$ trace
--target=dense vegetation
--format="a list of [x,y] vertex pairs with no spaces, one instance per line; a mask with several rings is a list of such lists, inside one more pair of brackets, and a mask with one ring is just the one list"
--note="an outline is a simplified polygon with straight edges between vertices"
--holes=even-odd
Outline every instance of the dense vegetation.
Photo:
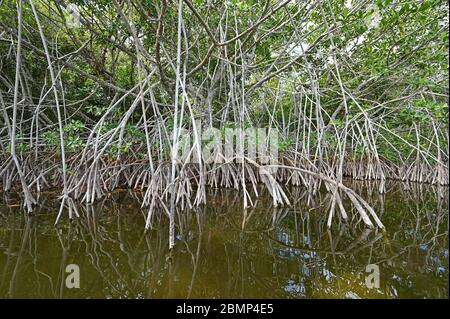
[[[204,202],[205,185],[232,187],[242,190],[244,206],[252,205],[257,183],[262,182],[269,188],[275,205],[290,203],[281,184],[303,185],[314,192],[323,185],[332,193],[329,226],[337,206],[343,218],[347,216],[339,194],[348,195],[366,224],[373,225],[366,212],[382,227],[375,214],[363,199],[341,183],[343,176],[381,180],[379,191],[384,192],[383,181],[388,178],[448,185],[448,2],[441,0],[357,0],[278,1],[262,0],[237,1],[193,0],[124,0],[22,1],[0,0],[0,174],[4,190],[20,184],[27,212],[32,211],[36,195],[44,187],[62,186],[61,213],[67,204],[70,216],[75,212],[70,204],[75,197],[91,202],[118,187],[142,188],[146,193],[144,204],[150,206],[148,224],[154,207],[162,207],[172,219],[175,204],[191,205],[191,192],[195,195],[194,205]],[[241,163],[209,164],[202,160],[194,165],[178,158],[177,143],[181,128],[196,132],[196,122],[205,127],[227,128],[270,127],[278,131],[279,169],[274,176],[258,173],[258,163],[245,158]],[[204,142],[194,133],[193,153],[199,152]]]

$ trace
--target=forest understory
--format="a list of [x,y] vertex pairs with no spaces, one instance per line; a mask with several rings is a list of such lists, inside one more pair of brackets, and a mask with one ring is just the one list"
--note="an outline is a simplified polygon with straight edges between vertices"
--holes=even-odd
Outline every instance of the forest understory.
[[[405,1],[401,0],[355,1],[350,0],[282,1],[260,0],[243,1],[157,0],[72,1],[0,0],[0,185],[5,192],[21,192],[25,213],[32,214],[42,190],[59,190],[61,206],[55,221],[78,216],[73,200],[92,203],[119,188],[139,189],[145,194],[142,205],[148,210],[146,228],[151,227],[151,217],[156,209],[162,210],[171,221],[169,246],[173,247],[175,207],[188,208],[206,203],[206,188],[234,188],[240,192],[244,208],[252,206],[258,195],[258,183],[267,188],[274,205],[289,205],[292,200],[286,190],[290,185],[304,187],[312,194],[324,189],[331,195],[327,226],[337,214],[346,221],[349,209],[355,210],[367,227],[385,228],[373,208],[353,189],[344,185],[343,178],[377,180],[378,192],[385,193],[385,180],[392,179],[410,183],[426,183],[449,188],[448,75],[448,2],[439,0]],[[214,127],[221,138],[228,128],[239,132],[254,128],[264,128],[276,132],[276,155],[268,159],[261,154],[225,156],[222,149],[215,153],[216,161],[208,161],[202,152],[209,142],[197,132]],[[266,140],[243,141],[242,134],[234,137],[247,150]],[[181,139],[187,136],[190,142],[186,156],[180,156]],[[344,197],[351,201],[352,209],[343,205]]]

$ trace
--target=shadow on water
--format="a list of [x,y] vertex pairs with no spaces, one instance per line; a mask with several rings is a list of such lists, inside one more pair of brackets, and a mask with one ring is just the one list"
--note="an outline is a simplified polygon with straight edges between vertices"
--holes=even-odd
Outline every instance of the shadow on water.
[[[291,207],[274,208],[268,195],[262,194],[255,207],[243,210],[239,193],[232,190],[210,190],[206,206],[177,212],[176,246],[172,251],[168,251],[168,218],[161,212],[154,214],[151,229],[144,234],[146,209],[141,209],[142,195],[136,192],[120,191],[92,205],[74,204],[74,208],[82,217],[70,223],[65,220],[57,227],[53,226],[59,205],[52,194],[41,194],[40,206],[33,218],[26,218],[21,211],[20,197],[1,194],[0,207],[0,298],[213,298],[448,298],[448,189],[416,184],[386,183],[386,195],[380,195],[374,182],[348,181],[379,213],[388,231],[366,229],[358,214],[351,211],[351,205],[344,203],[349,210],[350,223],[335,218],[331,229],[325,227],[331,199],[326,193],[311,195],[302,188],[291,188],[290,198],[296,198]],[[77,264],[80,269],[80,288],[68,289],[65,284],[67,264]],[[367,264],[378,265],[380,272],[379,288],[366,286]]]

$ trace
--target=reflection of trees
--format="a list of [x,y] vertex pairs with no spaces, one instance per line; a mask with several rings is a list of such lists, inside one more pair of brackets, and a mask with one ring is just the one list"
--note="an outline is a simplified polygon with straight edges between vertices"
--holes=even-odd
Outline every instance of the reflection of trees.
[[[355,223],[347,223],[343,220],[334,219],[331,229],[327,228],[327,215],[332,197],[323,192],[313,196],[302,188],[289,189],[294,200],[292,207],[272,207],[272,200],[262,192],[256,206],[243,211],[238,192],[227,190],[211,190],[208,206],[177,211],[177,243],[172,251],[168,251],[167,216],[156,209],[150,230],[144,234],[145,214],[140,208],[141,193],[119,192],[104,200],[91,205],[75,205],[72,209],[82,217],[53,228],[53,212],[58,203],[47,203],[33,219],[25,220],[17,216],[18,206],[8,206],[10,199],[4,199],[5,207],[0,207],[0,254],[0,297],[34,296],[39,297],[121,297],[125,298],[186,297],[351,297],[415,296],[408,292],[411,279],[424,296],[448,296],[448,290],[440,276],[448,276],[448,203],[433,189],[411,185],[402,189],[398,184],[386,182],[387,195],[380,195],[375,185],[363,181],[351,186],[363,190],[365,198],[381,213],[388,232],[367,229],[358,221],[359,215],[349,209],[349,217],[354,219]],[[371,262],[380,265],[382,280],[380,290],[370,290],[364,285],[365,266]],[[81,272],[81,289],[69,290],[64,287],[65,266],[70,263],[79,264]]]
[[[12,196],[1,193],[2,199],[0,203],[0,225],[2,232],[0,232],[0,252],[3,258],[0,258],[0,297],[12,298],[32,295],[36,297],[41,297],[45,295],[55,296],[55,286],[51,277],[43,270],[38,262],[39,245],[37,239],[42,229],[36,229],[34,218],[24,218],[20,211],[21,199],[16,193]],[[45,196],[42,200],[42,206],[39,207],[38,212],[50,208]],[[24,277],[23,269],[30,269]]]

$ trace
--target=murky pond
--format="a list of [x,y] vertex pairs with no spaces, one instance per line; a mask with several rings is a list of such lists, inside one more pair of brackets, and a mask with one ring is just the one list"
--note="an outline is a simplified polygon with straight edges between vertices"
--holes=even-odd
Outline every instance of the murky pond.
[[[20,198],[16,195],[0,194],[0,298],[448,298],[449,251],[448,230],[448,188],[438,189],[428,185],[409,185],[393,182],[387,183],[387,194],[381,195],[376,192],[376,185],[364,182],[348,182],[372,204],[387,228],[386,232],[366,229],[356,212],[350,213],[353,220],[347,224],[335,219],[330,231],[326,226],[329,198],[325,193],[311,196],[301,188],[290,189],[290,196],[296,200],[291,207],[274,208],[268,196],[262,196],[254,208],[243,210],[240,194],[232,190],[211,190],[208,195],[208,205],[178,212],[176,245],[172,252],[168,252],[168,219],[162,212],[153,216],[151,231],[144,235],[145,211],[140,208],[141,196],[138,192],[118,191],[106,199],[93,205],[78,204],[77,210],[83,217],[70,223],[66,216],[58,227],[53,227],[59,204],[54,194],[41,194],[40,207],[31,219],[24,216],[20,209]],[[66,267],[69,263],[78,265],[80,272],[80,288],[67,289],[66,284]]]

